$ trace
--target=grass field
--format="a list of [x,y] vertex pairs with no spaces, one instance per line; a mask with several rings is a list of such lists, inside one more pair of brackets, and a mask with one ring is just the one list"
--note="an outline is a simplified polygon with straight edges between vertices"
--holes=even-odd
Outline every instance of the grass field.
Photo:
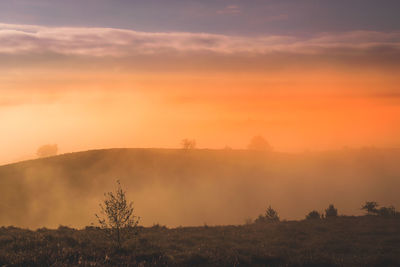
[[[286,154],[228,150],[197,150],[191,151],[156,149],[113,149],[82,152],[0,166],[0,225],[14,225],[18,227],[0,227],[0,266],[241,266],[400,266],[400,216],[342,216],[319,220],[301,220],[312,208],[320,212],[333,203],[340,214],[362,215],[361,204],[367,201],[376,201],[383,206],[399,206],[400,167],[397,161],[400,150],[355,150],[320,153]],[[134,202],[135,214],[141,218],[138,236],[128,238],[118,250],[115,245],[100,228],[83,226],[96,222],[95,216],[104,193],[114,189],[116,179],[120,179],[128,199]],[[284,221],[273,223],[249,223],[242,225],[245,221],[253,221],[270,203]],[[39,227],[57,228],[59,224],[67,225],[54,230]]]
[[134,238],[125,240],[122,249],[117,249],[100,229],[93,227],[77,230],[60,226],[57,230],[39,229],[34,231],[11,227],[0,227],[0,266],[136,266],[250,266],[400,266],[400,219],[374,216],[344,217],[321,220],[286,221],[278,223],[263,223],[234,226],[225,226],[181,227],[170,229],[158,225],[139,229],[139,234]]

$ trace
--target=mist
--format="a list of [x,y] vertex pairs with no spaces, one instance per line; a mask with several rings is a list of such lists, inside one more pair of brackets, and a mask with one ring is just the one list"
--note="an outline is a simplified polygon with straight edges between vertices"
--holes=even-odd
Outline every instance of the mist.
[[[395,32],[360,31],[296,35],[236,36],[225,34],[182,32],[143,32],[125,29],[45,26],[35,25],[1,24],[0,67],[4,74],[0,78],[0,148],[0,164],[35,158],[35,153],[44,144],[58,144],[56,153],[37,153],[43,156],[68,153],[60,156],[8,165],[0,168],[2,223],[26,227],[56,227],[60,224],[81,227],[96,222],[94,215],[105,192],[112,190],[119,179],[133,201],[144,226],[158,223],[170,226],[213,224],[239,224],[262,213],[271,204],[286,219],[300,219],[311,209],[323,209],[333,202],[343,214],[358,214],[361,203],[370,200],[396,205],[399,201],[392,189],[399,185],[395,178],[399,172],[394,162],[398,151],[387,149],[340,149],[346,146],[359,148],[366,145],[380,147],[397,147],[400,132],[399,77],[399,34]],[[245,150],[251,136],[264,135],[277,152],[257,153]],[[200,149],[186,151],[175,149],[183,137],[195,138]],[[117,149],[70,153],[95,149],[107,149],[117,147],[157,147],[170,149]]]
[[226,149],[222,150],[141,149],[122,149],[98,150],[67,154],[54,157],[18,163],[0,167],[0,224],[32,228],[65,226],[82,227],[97,223],[94,214],[99,212],[99,207],[104,193],[115,189],[116,181],[120,180],[129,200],[134,202],[135,214],[141,217],[140,224],[150,226],[157,223],[171,227],[183,226],[243,224],[246,219],[254,219],[270,205],[279,212],[281,218],[286,220],[301,219],[310,211],[315,209],[321,211],[332,203],[338,208],[340,214],[355,215],[361,214],[360,205],[366,201],[377,201],[383,205],[400,206],[400,198],[396,189],[400,187],[400,182],[397,178],[400,174],[400,168],[396,160],[400,155],[400,150],[367,148],[356,150],[341,150],[328,152],[291,154],[284,153]]

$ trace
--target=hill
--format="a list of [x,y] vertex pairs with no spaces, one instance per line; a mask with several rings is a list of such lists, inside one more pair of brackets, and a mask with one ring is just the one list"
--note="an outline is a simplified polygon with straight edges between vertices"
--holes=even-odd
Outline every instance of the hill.
[[360,214],[360,205],[368,200],[377,201],[384,205],[400,206],[400,165],[397,161],[400,157],[400,149],[368,149],[296,154],[268,153],[240,150],[192,150],[188,151],[169,149],[108,149],[82,152],[0,166],[0,225],[14,225],[22,227],[57,227],[61,224],[76,227],[82,227],[96,221],[94,215],[105,192],[113,190],[118,178],[127,192],[128,197],[134,201],[136,213],[142,218],[141,223],[148,226],[158,222],[169,226],[189,225],[242,224],[248,218],[254,218],[270,204],[280,213],[281,218],[292,219],[304,218],[304,214],[313,209],[322,210],[333,202],[341,214]]

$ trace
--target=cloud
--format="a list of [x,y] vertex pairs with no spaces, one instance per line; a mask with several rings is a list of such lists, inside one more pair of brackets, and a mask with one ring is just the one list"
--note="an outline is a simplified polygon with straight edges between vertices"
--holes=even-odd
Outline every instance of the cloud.
[[219,10],[218,9],[217,14],[237,14],[241,13],[241,10],[239,6],[235,5],[229,5],[224,8],[225,9]]
[[[171,32],[146,32],[109,28],[49,27],[26,25],[0,24],[0,55],[24,55],[49,53],[63,55],[73,55],[95,57],[109,56],[114,57],[122,57],[140,55],[154,55],[175,52],[182,53],[205,52],[225,55],[242,53],[263,55],[281,53],[288,53],[308,55],[323,54],[328,50],[357,53],[375,51],[375,53],[386,51],[399,53],[400,47],[400,32],[388,32],[356,31],[340,33],[326,33],[307,37],[274,35],[252,37],[223,35],[203,33]],[[231,10],[236,9],[231,6]]]

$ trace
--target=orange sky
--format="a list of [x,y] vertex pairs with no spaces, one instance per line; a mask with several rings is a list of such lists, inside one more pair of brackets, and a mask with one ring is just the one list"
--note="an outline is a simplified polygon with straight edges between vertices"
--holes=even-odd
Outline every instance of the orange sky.
[[[62,152],[76,151],[85,149],[111,147],[178,147],[181,139],[187,137],[196,139],[199,147],[220,148],[227,146],[244,149],[252,135],[262,134],[278,151],[291,151],[335,149],[345,146],[398,146],[400,112],[399,97],[381,93],[383,88],[396,87],[399,81],[398,76],[374,71],[366,71],[362,73],[350,73],[338,69],[326,71],[307,70],[294,73],[286,70],[269,73],[195,73],[191,72],[177,73],[96,73],[59,72],[46,69],[23,72],[23,77],[17,80],[12,74],[3,77],[2,85],[7,84],[14,89],[2,98],[3,104],[0,109],[2,139],[1,146],[6,153],[1,154],[3,163],[34,154],[38,146],[48,143],[57,143]],[[44,80],[41,72],[52,78]]]
[[[374,47],[376,39],[397,38],[379,33],[360,32],[312,38],[308,40],[296,40],[292,37],[245,38],[214,35],[174,34],[153,35],[140,33],[141,38],[150,38],[149,43],[133,50],[124,44],[139,33],[132,32],[116,32],[123,36],[111,42],[106,38],[105,44],[95,49],[88,44],[80,42],[82,35],[91,35],[90,30],[53,28],[38,29],[39,46],[34,42],[19,47],[0,45],[0,131],[1,163],[34,157],[37,147],[49,143],[58,143],[61,153],[89,149],[115,147],[178,147],[182,138],[195,138],[199,148],[245,148],[253,135],[263,135],[277,151],[292,151],[339,149],[345,146],[353,147],[370,146],[398,146],[400,133],[400,75],[397,50],[389,49],[377,51]],[[3,34],[17,38],[29,31],[36,30],[35,26],[9,26]],[[112,30],[97,29],[100,44],[102,34],[111,34]],[[53,35],[62,40],[76,40],[67,45],[58,40],[48,41]],[[209,42],[217,42],[212,51],[202,44]],[[354,36],[362,40],[354,44]],[[14,34],[21,28],[22,33]],[[49,46],[41,44],[49,41]]]

